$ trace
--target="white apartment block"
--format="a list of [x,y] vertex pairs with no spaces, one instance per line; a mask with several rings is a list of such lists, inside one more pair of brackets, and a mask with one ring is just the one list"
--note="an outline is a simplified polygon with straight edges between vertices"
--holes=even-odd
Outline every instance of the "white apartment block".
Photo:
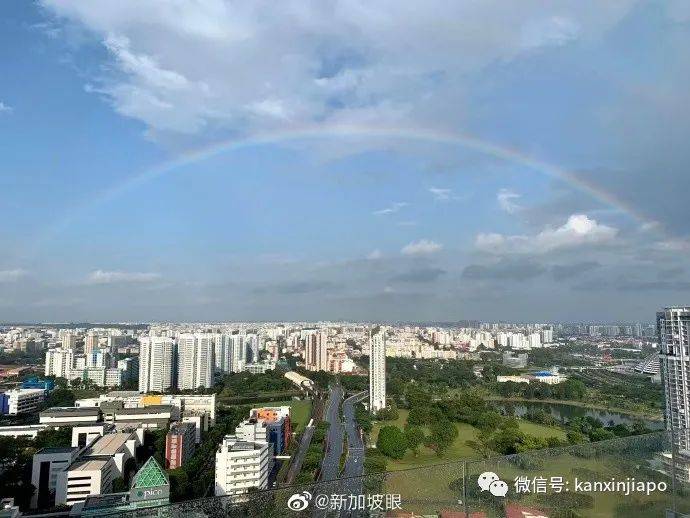
[[73,366],[74,356],[74,352],[69,349],[50,349],[46,351],[45,370],[45,375],[50,376],[61,377],[69,379],[71,374],[71,370]]
[[72,350],[76,349],[77,339],[76,335],[69,333],[67,333],[62,335],[61,342],[62,348]]
[[264,489],[268,488],[268,479],[270,467],[270,450],[268,442],[251,442],[241,441],[232,435],[227,435],[224,439],[216,453],[215,482],[215,496],[234,496],[248,493],[251,488]]
[[175,345],[173,339],[165,337],[157,337],[149,336],[140,339],[139,373],[139,392],[164,392],[168,390],[172,387],[173,377],[174,353]]
[[5,392],[8,397],[8,415],[16,415],[35,411],[45,399],[45,391],[42,389],[16,389]]
[[660,366],[665,395],[665,420],[667,429],[675,430],[675,442],[681,450],[690,450],[690,307],[669,307],[657,313],[657,329],[660,346]]
[[245,336],[241,335],[219,334],[214,336],[214,364],[216,372],[221,372],[228,373],[241,371],[245,362],[246,353],[244,340]]
[[375,412],[386,407],[386,370],[385,366],[386,352],[386,333],[385,329],[381,329],[378,333],[370,336],[369,377],[369,411]]
[[328,359],[327,336],[325,332],[318,332],[305,335],[305,366],[307,370],[316,371],[328,371]]
[[177,385],[180,390],[193,389],[201,387],[209,388],[213,386],[214,350],[214,335],[209,333],[186,333],[178,335],[178,381]]

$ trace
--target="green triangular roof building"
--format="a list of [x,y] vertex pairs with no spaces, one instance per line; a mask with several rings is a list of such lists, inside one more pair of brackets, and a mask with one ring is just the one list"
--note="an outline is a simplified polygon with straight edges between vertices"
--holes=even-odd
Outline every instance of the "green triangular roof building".
[[141,489],[169,485],[169,481],[164,471],[154,458],[152,455],[145,463],[140,470],[136,473],[132,487],[133,488]]

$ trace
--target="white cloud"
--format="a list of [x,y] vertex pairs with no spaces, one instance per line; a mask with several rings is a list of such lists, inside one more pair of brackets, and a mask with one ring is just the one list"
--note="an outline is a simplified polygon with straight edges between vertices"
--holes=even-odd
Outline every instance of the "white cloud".
[[383,256],[382,252],[378,249],[376,249],[367,255],[367,259],[372,260],[377,260],[382,258]]
[[11,270],[0,270],[0,282],[14,282],[26,276],[27,272],[22,269],[13,269]]
[[148,283],[156,281],[160,279],[161,275],[156,273],[136,272],[112,271],[106,271],[98,269],[91,273],[88,278],[88,284],[105,284],[128,283]]
[[522,27],[522,43],[525,49],[529,49],[547,46],[561,46],[577,38],[579,34],[580,30],[579,24],[573,19],[557,15],[530,21]]
[[10,106],[1,101],[0,102],[0,113],[4,113],[2,112],[8,113],[13,111],[13,108]]
[[506,253],[532,253],[536,254],[545,253],[559,249],[576,247],[586,245],[604,244],[613,241],[618,233],[617,229],[600,223],[582,214],[577,214],[569,217],[566,223],[559,227],[555,228],[548,227],[534,236],[520,235],[506,235],[495,233],[479,234],[476,239],[475,244],[478,249],[485,252],[501,254]]
[[502,210],[510,214],[513,214],[519,211],[521,207],[513,201],[522,197],[518,194],[507,189],[503,188],[497,194],[497,199],[498,203]]
[[[198,133],[206,128],[221,129],[237,135],[252,134],[310,123],[405,123],[410,126],[458,124],[460,113],[447,107],[463,105],[467,76],[491,64],[519,56],[537,46],[562,44],[573,39],[595,39],[627,13],[634,0],[604,3],[584,0],[568,8],[567,18],[555,5],[511,3],[494,0],[479,2],[449,2],[430,0],[421,10],[417,2],[311,2],[289,1],[273,3],[212,0],[153,2],[130,0],[104,3],[75,0],[42,0],[42,5],[55,16],[55,24],[75,23],[103,44],[111,56],[100,77],[91,78],[98,92],[103,93],[120,113],[141,120],[154,132]],[[470,31],[463,28],[479,26],[482,31]],[[410,46],[410,34],[415,34],[415,44]]]
[[452,193],[451,189],[444,188],[430,187],[429,192],[434,196],[437,201],[448,201],[451,197]]
[[400,210],[408,205],[406,202],[397,202],[386,208],[374,211],[372,214],[377,215],[386,215],[396,213],[400,211]]
[[415,256],[430,255],[439,252],[443,247],[442,245],[431,240],[423,239],[415,242],[412,242],[402,248],[401,251],[402,255]]

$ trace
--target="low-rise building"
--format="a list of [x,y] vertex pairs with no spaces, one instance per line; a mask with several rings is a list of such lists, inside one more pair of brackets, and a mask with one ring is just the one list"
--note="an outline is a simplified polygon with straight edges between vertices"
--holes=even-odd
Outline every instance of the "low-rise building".
[[24,437],[35,439],[39,432],[48,428],[46,424],[39,424],[37,425],[22,425],[0,426],[0,436],[11,437],[15,438]]
[[166,445],[165,456],[167,469],[175,469],[183,465],[193,456],[196,446],[196,428],[195,423],[187,422],[172,424],[166,436]]
[[72,428],[72,434],[71,445],[72,447],[83,448],[90,444],[99,437],[101,437],[109,433],[114,433],[115,429],[114,425],[107,423],[97,423],[99,424],[80,426],[76,426]]
[[32,389],[16,389],[8,391],[5,393],[8,398],[8,415],[18,415],[32,412],[38,409],[45,399],[45,390],[38,388],[34,388]]
[[36,452],[33,456],[31,484],[36,488],[31,499],[31,508],[47,509],[54,506],[56,499],[56,490],[59,474],[67,468],[75,459],[79,448],[71,447],[63,448],[43,448]]
[[[150,457],[134,476],[132,486],[129,492],[114,493],[105,495],[88,495],[83,503],[78,503],[73,506],[71,514],[82,517],[124,516],[130,513],[134,516],[145,517],[159,517],[168,515],[166,506],[169,502],[169,480],[164,471],[155,460],[154,457]],[[151,508],[150,512],[146,512],[146,508]]]
[[111,458],[87,458],[74,461],[66,470],[59,473],[56,491],[56,504],[72,506],[76,503],[85,501],[89,495],[97,495],[112,492],[112,483],[115,477],[115,461]]
[[267,442],[248,442],[239,440],[233,435],[229,435],[224,438],[216,453],[215,482],[215,496],[234,496],[246,494],[251,488],[262,489],[268,488],[268,481],[270,461],[269,446]]
[[64,426],[74,426],[78,425],[96,423],[102,421],[100,409],[96,408],[60,407],[52,407],[39,413],[39,423],[55,427]]
[[140,445],[143,437],[143,429],[136,432],[112,433],[97,438],[80,451],[76,458],[57,475],[55,498],[56,505],[64,504],[70,506],[80,502],[84,502],[89,495],[98,495],[112,492],[112,484],[115,479],[123,477],[127,461],[135,457],[136,447]]

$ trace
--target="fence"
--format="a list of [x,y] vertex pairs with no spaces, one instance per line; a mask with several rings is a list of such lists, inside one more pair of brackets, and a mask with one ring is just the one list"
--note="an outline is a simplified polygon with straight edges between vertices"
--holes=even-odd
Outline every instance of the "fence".
[[649,517],[680,516],[690,512],[690,460],[673,448],[672,432],[663,431],[649,434],[478,460],[450,462],[422,467],[300,486],[294,486],[251,493],[239,500],[226,497],[214,497],[123,513],[122,516],[199,517],[334,517],[354,517],[387,515],[469,517],[540,516],[552,518],[565,517]]

